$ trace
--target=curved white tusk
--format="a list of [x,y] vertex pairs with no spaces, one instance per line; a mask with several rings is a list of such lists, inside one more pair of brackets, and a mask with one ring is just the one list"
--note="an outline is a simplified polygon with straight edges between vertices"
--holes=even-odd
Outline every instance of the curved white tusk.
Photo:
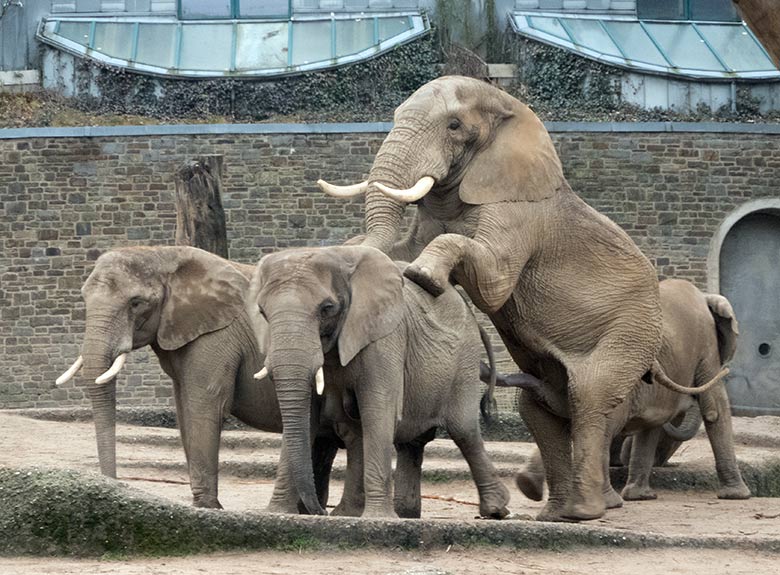
[[348,186],[337,186],[329,183],[321,179],[320,178],[317,182],[322,191],[331,196],[340,198],[351,197],[364,193],[368,187],[368,181],[366,181],[356,184]]
[[253,377],[257,380],[261,380],[267,377],[268,375],[268,368],[264,366],[261,370],[256,373]]
[[404,190],[397,190],[387,186],[379,182],[374,182],[374,185],[384,194],[396,200],[409,203],[419,200],[427,194],[433,186],[435,182],[434,178],[429,176],[424,176],[411,188]]
[[115,377],[125,364],[127,357],[127,353],[123,353],[117,357],[109,369],[95,380],[95,384],[104,384],[108,382]]
[[58,386],[63,384],[70,380],[79,370],[83,364],[83,357],[79,356],[69,369],[56,379],[55,384]]
[[321,366],[316,373],[315,378],[315,384],[317,395],[322,395],[324,391],[325,382],[323,369]]

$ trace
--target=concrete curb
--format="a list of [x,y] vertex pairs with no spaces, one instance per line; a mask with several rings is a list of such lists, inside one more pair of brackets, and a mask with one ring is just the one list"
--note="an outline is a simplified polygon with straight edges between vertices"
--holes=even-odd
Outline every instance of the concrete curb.
[[780,537],[751,538],[707,536],[670,536],[605,528],[596,526],[519,521],[378,520],[331,517],[294,516],[202,510],[169,503],[148,496],[134,489],[95,475],[35,468],[23,469],[0,469],[0,506],[5,510],[0,519],[0,554],[18,554],[96,556],[165,555],[233,550],[280,549],[284,550],[311,549],[335,545],[341,548],[441,549],[450,545],[473,546],[508,546],[517,549],[565,549],[577,546],[591,547],[748,549],[780,553]]

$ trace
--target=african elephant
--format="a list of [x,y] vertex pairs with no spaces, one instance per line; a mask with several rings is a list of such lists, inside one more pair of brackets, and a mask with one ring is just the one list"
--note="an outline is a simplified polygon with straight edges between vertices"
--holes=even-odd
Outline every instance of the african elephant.
[[[677,381],[682,381],[698,387],[723,373],[723,366],[732,359],[736,348],[738,329],[737,319],[728,300],[723,296],[703,293],[687,280],[669,279],[660,282],[660,297],[664,320],[662,344],[659,359],[667,374]],[[692,437],[698,429],[701,419],[686,417],[683,425],[690,429],[670,428],[669,423],[690,411],[695,398],[655,385],[646,385],[638,382],[627,401],[610,414],[610,437],[622,433],[632,438],[627,482],[622,492],[622,498],[628,500],[656,499],[656,495],[649,486],[650,473],[656,456],[659,439],[665,429],[676,438]],[[717,384],[697,397],[715,459],[720,486],[717,497],[724,499],[746,499],[751,495],[741,476],[734,451],[730,406],[724,384]],[[525,495],[535,500],[541,500],[544,469],[538,454],[517,477],[517,485]],[[607,473],[604,489],[605,496],[615,507],[623,503],[611,487]],[[543,385],[536,389],[543,393]],[[609,457],[605,453],[605,465]]]
[[[101,472],[105,475],[116,478],[115,411],[115,377],[130,351],[150,344],[164,371],[173,379],[178,422],[188,464],[194,506],[220,508],[218,497],[218,453],[223,417],[231,413],[250,426],[267,431],[282,432],[282,421],[274,388],[268,380],[257,382],[252,378],[264,360],[257,347],[255,331],[267,329],[262,319],[251,325],[244,298],[254,267],[235,263],[199,249],[188,247],[131,247],[113,250],[100,256],[81,290],[86,303],[86,325],[82,356],[57,382],[62,383],[74,375],[83,362],[85,376],[91,381],[87,389],[92,402]],[[319,478],[320,496],[327,499],[327,476],[337,448],[335,438],[321,437],[315,451],[320,459],[316,463],[325,481]],[[269,510],[296,512],[297,492],[285,483],[282,473],[269,506]],[[284,471],[286,463],[280,460],[280,470]]]
[[361,483],[354,470],[361,470],[364,497],[363,516],[395,516],[390,480],[393,445],[399,446],[396,476],[406,477],[405,487],[396,486],[396,506],[405,517],[419,515],[419,472],[424,444],[433,437],[432,429],[441,425],[455,441],[468,463],[479,493],[481,514],[493,517],[505,517],[509,494],[486,454],[479,430],[479,356],[480,336],[475,317],[462,297],[451,287],[436,299],[411,282],[404,283],[400,267],[377,249],[357,246],[288,249],[260,259],[247,298],[268,321],[268,335],[258,334],[260,348],[267,351],[264,371],[273,380],[282,413],[284,443],[289,455],[291,473],[300,497],[311,514],[325,514],[315,495],[308,452],[312,387],[323,393],[322,419],[350,429],[359,442],[347,442],[347,482]]
[[[476,306],[490,317],[515,362],[523,371],[545,381],[557,399],[554,413],[526,400],[520,405],[524,420],[537,441],[548,469],[551,496],[539,519],[596,519],[604,514],[602,454],[608,413],[624,401],[640,376],[673,386],[655,360],[661,341],[661,315],[655,269],[621,228],[586,204],[569,187],[545,126],[527,106],[495,87],[474,79],[449,75],[425,84],[396,109],[393,127],[380,148],[366,182],[340,188],[320,180],[320,186],[330,195],[347,196],[365,192],[365,245],[415,258],[403,274],[434,295],[444,292],[451,278],[463,287]],[[417,202],[416,218],[406,239],[396,243],[406,202]]]

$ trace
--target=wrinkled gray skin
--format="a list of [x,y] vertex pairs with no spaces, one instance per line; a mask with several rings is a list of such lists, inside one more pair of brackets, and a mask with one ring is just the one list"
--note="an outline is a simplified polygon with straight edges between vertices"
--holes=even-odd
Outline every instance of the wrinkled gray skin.
[[[677,381],[697,387],[712,379],[734,355],[738,333],[737,321],[731,306],[724,296],[703,293],[688,281],[670,279],[660,282],[661,303],[664,316],[663,340],[659,360],[667,374]],[[618,433],[631,436],[628,481],[620,497],[610,485],[608,472],[605,468],[604,495],[610,508],[622,506],[622,499],[631,500],[655,499],[656,495],[649,485],[650,474],[665,425],[683,416],[696,403],[692,396],[678,394],[658,385],[650,385],[640,382],[631,393],[628,402],[614,411],[609,418],[612,437]],[[698,396],[698,408],[702,415],[713,452],[720,485],[716,496],[723,499],[746,499],[751,495],[741,476],[735,457],[730,406],[724,383],[720,383]],[[541,500],[545,471],[538,450],[527,466],[517,477],[517,485],[525,495],[534,500]],[[537,396],[543,404],[544,386],[529,385],[522,392]],[[693,417],[693,432],[697,429],[700,422]],[[609,454],[605,453],[604,462],[608,466]]]
[[[494,87],[474,79],[452,76],[428,82],[396,109],[393,128],[379,150],[369,174],[365,205],[366,234],[361,244],[414,259],[403,274],[434,295],[443,292],[451,278],[463,287],[476,306],[490,317],[518,368],[544,381],[557,400],[555,412],[528,401],[521,404],[521,414],[540,447],[549,471],[551,497],[538,519],[593,519],[604,515],[602,455],[606,436],[607,413],[626,400],[636,381],[652,369],[661,341],[661,316],[655,270],[624,231],[579,198],[565,180],[557,153],[541,121],[523,103]],[[417,215],[409,235],[397,245],[405,204],[382,194],[376,182],[405,190],[427,175],[436,181],[431,190],[417,202]]]
[[[244,295],[255,267],[231,262],[199,249],[188,247],[133,247],[113,250],[100,257],[82,289],[86,307],[86,324],[83,351],[84,365],[82,375],[86,377],[93,410],[100,467],[103,474],[116,478],[115,411],[115,379],[103,385],[93,383],[120,354],[149,345],[157,356],[161,366],[173,381],[178,422],[187,459],[194,505],[200,507],[221,508],[218,498],[218,451],[223,418],[231,413],[250,426],[266,431],[281,433],[282,421],[273,385],[268,380],[258,381],[252,377],[262,366],[263,357],[257,348],[256,329],[262,332],[267,328],[261,318],[253,327],[245,308]],[[279,480],[269,510],[296,512],[298,499],[295,490]],[[321,458],[314,465],[323,472],[325,480],[318,483],[323,500],[327,499],[327,475],[336,450],[334,442],[323,437],[317,451]]]
[[451,287],[436,299],[411,282],[403,282],[400,267],[374,248],[344,247],[286,249],[264,257],[258,264],[248,298],[269,323],[268,335],[259,334],[261,349],[267,350],[266,366],[276,388],[283,419],[284,440],[295,485],[304,504],[312,514],[325,514],[315,495],[309,452],[311,395],[316,372],[323,366],[325,379],[322,418],[350,431],[352,439],[346,438],[348,457],[346,486],[359,486],[362,480],[364,491],[353,500],[338,507],[333,514],[361,514],[365,517],[395,517],[391,484],[391,461],[394,442],[398,448],[396,491],[395,507],[401,516],[419,516],[419,477],[423,445],[432,438],[434,428],[441,425],[455,441],[468,463],[479,492],[481,514],[493,517],[505,517],[509,495],[486,454],[479,430],[479,360],[481,342],[476,320],[459,294]]

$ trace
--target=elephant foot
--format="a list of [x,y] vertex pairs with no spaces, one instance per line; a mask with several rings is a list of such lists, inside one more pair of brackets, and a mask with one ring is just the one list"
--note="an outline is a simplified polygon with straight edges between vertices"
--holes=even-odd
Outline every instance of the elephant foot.
[[544,473],[536,473],[525,471],[520,471],[515,478],[515,482],[519,490],[528,498],[534,501],[541,501],[543,497],[544,484],[545,478]]
[[396,498],[394,501],[394,509],[399,518],[421,518],[421,500],[418,498]]
[[215,509],[223,509],[223,507],[220,503],[217,498],[193,498],[193,506],[198,508]]
[[563,514],[564,518],[574,521],[585,521],[597,519],[603,517],[607,507],[602,495],[599,491],[599,496],[592,501],[588,500],[583,501],[571,502],[564,508]]
[[335,516],[360,517],[364,511],[362,503],[359,505],[353,502],[352,503],[342,500],[333,510],[329,515]]
[[293,514],[298,514],[299,512],[297,501],[297,496],[295,501],[290,501],[283,499],[276,499],[272,498],[265,510],[270,513]]
[[730,486],[721,487],[716,494],[719,499],[731,499],[735,500],[748,499],[752,496],[749,489],[742,481],[738,485]]
[[510,513],[506,506],[510,499],[510,495],[509,491],[503,483],[499,481],[492,486],[480,490],[480,516],[484,518],[496,519],[500,520],[506,518]]
[[657,499],[657,494],[648,486],[643,486],[633,483],[628,483],[623,489],[621,494],[623,499],[631,501],[649,500],[653,500]]
[[607,509],[611,509],[620,508],[623,506],[623,498],[613,489],[609,489],[611,490],[604,494],[605,504]]
[[431,267],[421,264],[412,263],[407,266],[403,272],[406,277],[424,289],[432,295],[437,297],[443,293],[448,283],[448,277],[442,278],[437,276]]
[[366,518],[378,518],[387,519],[398,518],[398,516],[392,506],[392,505],[383,504],[379,505],[366,505],[361,517]]
[[537,515],[535,519],[538,521],[559,522],[574,522],[565,516],[563,512],[565,506],[559,502],[549,501],[548,502]]

